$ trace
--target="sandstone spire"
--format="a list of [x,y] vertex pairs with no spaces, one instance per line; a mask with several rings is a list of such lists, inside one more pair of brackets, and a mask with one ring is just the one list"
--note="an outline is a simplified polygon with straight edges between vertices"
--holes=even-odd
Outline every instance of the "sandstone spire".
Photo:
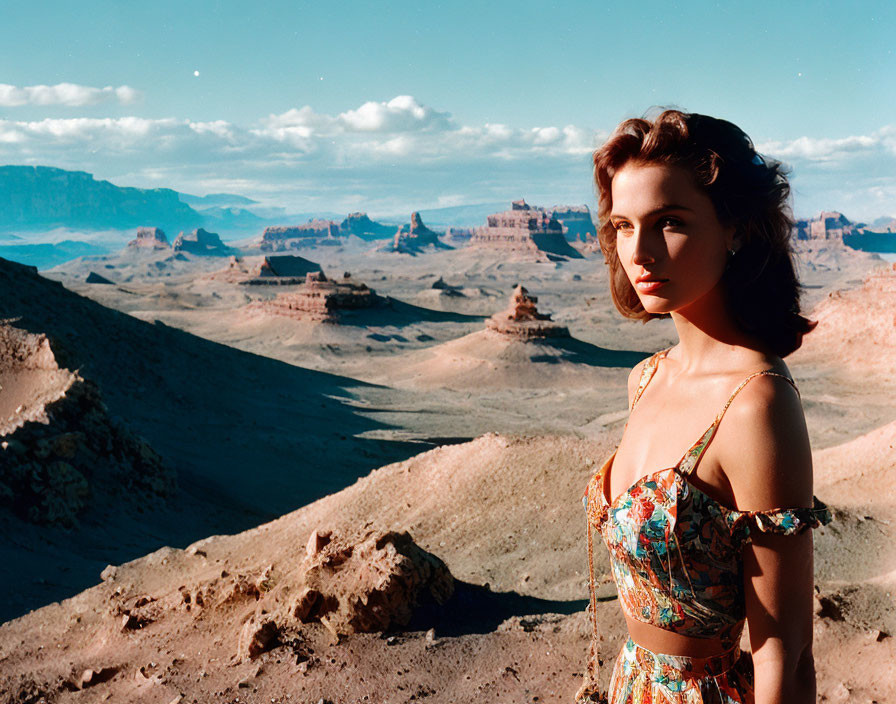
[[568,328],[551,321],[551,315],[539,313],[536,306],[537,297],[529,295],[527,289],[518,284],[511,295],[508,308],[492,316],[486,322],[487,328],[508,336],[525,339],[552,337],[569,337]]

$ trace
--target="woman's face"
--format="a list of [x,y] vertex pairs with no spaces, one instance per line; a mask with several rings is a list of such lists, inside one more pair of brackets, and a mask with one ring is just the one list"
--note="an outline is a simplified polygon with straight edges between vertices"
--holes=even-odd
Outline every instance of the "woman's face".
[[717,286],[725,269],[728,249],[733,245],[734,228],[723,227],[707,194],[696,185],[690,172],[679,166],[630,162],[615,174],[611,184],[612,208],[610,220],[616,231],[617,255],[645,310],[650,313],[669,313],[685,309],[702,298]]

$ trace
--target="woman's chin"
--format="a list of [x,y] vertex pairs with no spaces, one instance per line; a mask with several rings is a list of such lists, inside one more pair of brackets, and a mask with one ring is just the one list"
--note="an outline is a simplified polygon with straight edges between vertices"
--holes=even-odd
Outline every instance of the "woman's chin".
[[677,308],[670,301],[654,297],[645,297],[640,299],[643,307],[645,311],[651,314],[668,314]]

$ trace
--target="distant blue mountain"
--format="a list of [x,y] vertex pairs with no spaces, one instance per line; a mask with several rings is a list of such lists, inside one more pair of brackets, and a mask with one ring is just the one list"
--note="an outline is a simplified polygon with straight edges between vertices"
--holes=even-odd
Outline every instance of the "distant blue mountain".
[[51,268],[81,256],[89,255],[106,254],[110,252],[110,248],[97,244],[79,241],[65,240],[55,243],[0,245],[0,257],[23,264],[34,266],[41,270]]
[[194,229],[204,224],[202,215],[181,200],[177,192],[168,188],[146,189],[116,186],[108,181],[98,181],[89,173],[42,166],[13,166],[0,166],[0,231],[30,231],[51,229],[57,227],[92,229],[126,229],[142,226],[158,226],[169,232]]
[[[509,200],[500,202],[484,203],[429,209],[422,209],[418,211],[420,216],[429,224],[444,227],[468,227],[484,225],[487,215],[506,210],[511,206]],[[383,221],[407,222],[409,214],[383,216],[377,219]]]
[[202,209],[200,213],[204,221],[205,227],[215,231],[231,234],[236,233],[248,235],[261,230],[266,226],[273,223],[276,219],[264,218],[247,209],[235,207],[225,207],[216,206]]
[[183,193],[178,193],[180,200],[194,208],[203,209],[214,207],[227,208],[237,206],[253,205],[259,202],[238,194],[220,193],[210,194],[203,196],[199,196]]

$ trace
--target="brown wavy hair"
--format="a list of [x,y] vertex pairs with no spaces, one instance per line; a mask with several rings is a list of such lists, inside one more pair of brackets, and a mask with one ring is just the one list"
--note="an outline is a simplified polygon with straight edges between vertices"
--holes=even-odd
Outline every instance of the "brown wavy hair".
[[796,276],[791,245],[793,219],[789,203],[790,189],[783,164],[757,153],[749,137],[732,122],[704,115],[666,109],[654,119],[639,118],[622,121],[605,144],[593,153],[594,179],[598,192],[599,242],[609,269],[610,287],[615,306],[624,316],[644,321],[669,315],[646,312],[629,280],[616,253],[616,232],[609,220],[612,207],[611,183],[615,174],[629,162],[680,166],[692,173],[698,186],[708,195],[723,226],[734,226],[740,246],[721,277],[728,305],[740,327],[765,343],[781,358],[800,348],[803,336],[817,324],[801,315],[799,300],[802,288]]

